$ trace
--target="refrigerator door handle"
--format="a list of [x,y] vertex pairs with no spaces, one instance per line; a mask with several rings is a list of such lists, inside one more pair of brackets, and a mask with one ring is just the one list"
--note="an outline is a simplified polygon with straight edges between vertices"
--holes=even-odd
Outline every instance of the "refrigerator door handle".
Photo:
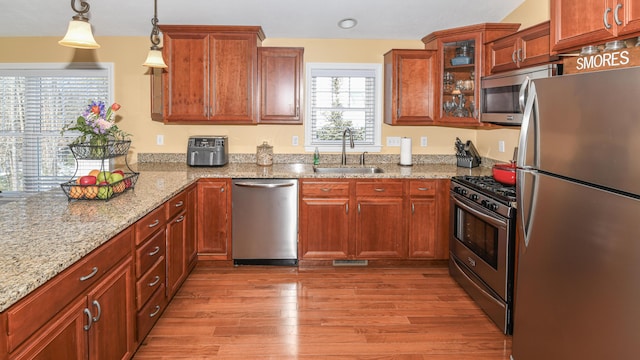
[[516,230],[520,232],[519,238],[524,242],[524,251],[528,247],[530,239],[530,229],[532,225],[536,211],[537,187],[537,171],[518,169],[516,177],[517,207],[518,208],[517,215],[519,218],[519,225]]
[[[523,168],[528,168],[535,164],[531,163],[527,163],[528,159],[528,153],[532,153],[531,161],[534,162],[538,159],[537,153],[537,127],[536,114],[534,114],[537,97],[535,83],[531,82],[529,86],[529,92],[523,112],[523,117],[518,145],[518,153],[516,161],[518,167]],[[532,150],[527,145],[534,141]]]
[[521,85],[519,93],[519,100],[520,110],[524,110],[526,104],[525,103],[527,92],[527,88],[530,82],[530,78],[526,75],[525,79]]

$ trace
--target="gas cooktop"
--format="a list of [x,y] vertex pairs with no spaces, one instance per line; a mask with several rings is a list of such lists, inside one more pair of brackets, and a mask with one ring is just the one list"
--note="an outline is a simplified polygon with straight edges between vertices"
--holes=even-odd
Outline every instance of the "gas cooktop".
[[510,205],[516,201],[516,191],[515,186],[505,185],[496,181],[492,176],[457,176],[452,178],[452,180],[464,185],[504,203]]

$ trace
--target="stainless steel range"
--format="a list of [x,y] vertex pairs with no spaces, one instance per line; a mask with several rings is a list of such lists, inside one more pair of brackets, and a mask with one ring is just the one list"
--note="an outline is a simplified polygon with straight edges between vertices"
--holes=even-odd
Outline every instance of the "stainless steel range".
[[452,178],[451,184],[452,234],[450,241],[450,259],[449,263],[450,273],[505,334],[510,334],[512,330],[513,289],[515,232],[515,186],[506,186],[497,182],[490,176],[460,176]]

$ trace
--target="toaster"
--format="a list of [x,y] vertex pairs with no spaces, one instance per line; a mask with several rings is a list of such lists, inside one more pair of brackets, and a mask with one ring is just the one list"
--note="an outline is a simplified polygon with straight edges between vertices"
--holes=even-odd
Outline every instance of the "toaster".
[[227,136],[190,136],[188,141],[187,158],[187,165],[192,166],[223,166],[227,164],[228,160],[228,140]]

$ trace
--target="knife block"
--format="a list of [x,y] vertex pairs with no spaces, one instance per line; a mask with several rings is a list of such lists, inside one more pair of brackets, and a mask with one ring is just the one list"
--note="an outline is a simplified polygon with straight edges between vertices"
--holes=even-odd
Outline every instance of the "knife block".
[[479,166],[479,162],[476,157],[468,156],[456,155],[457,161],[457,166],[460,167],[470,168],[477,167]]

